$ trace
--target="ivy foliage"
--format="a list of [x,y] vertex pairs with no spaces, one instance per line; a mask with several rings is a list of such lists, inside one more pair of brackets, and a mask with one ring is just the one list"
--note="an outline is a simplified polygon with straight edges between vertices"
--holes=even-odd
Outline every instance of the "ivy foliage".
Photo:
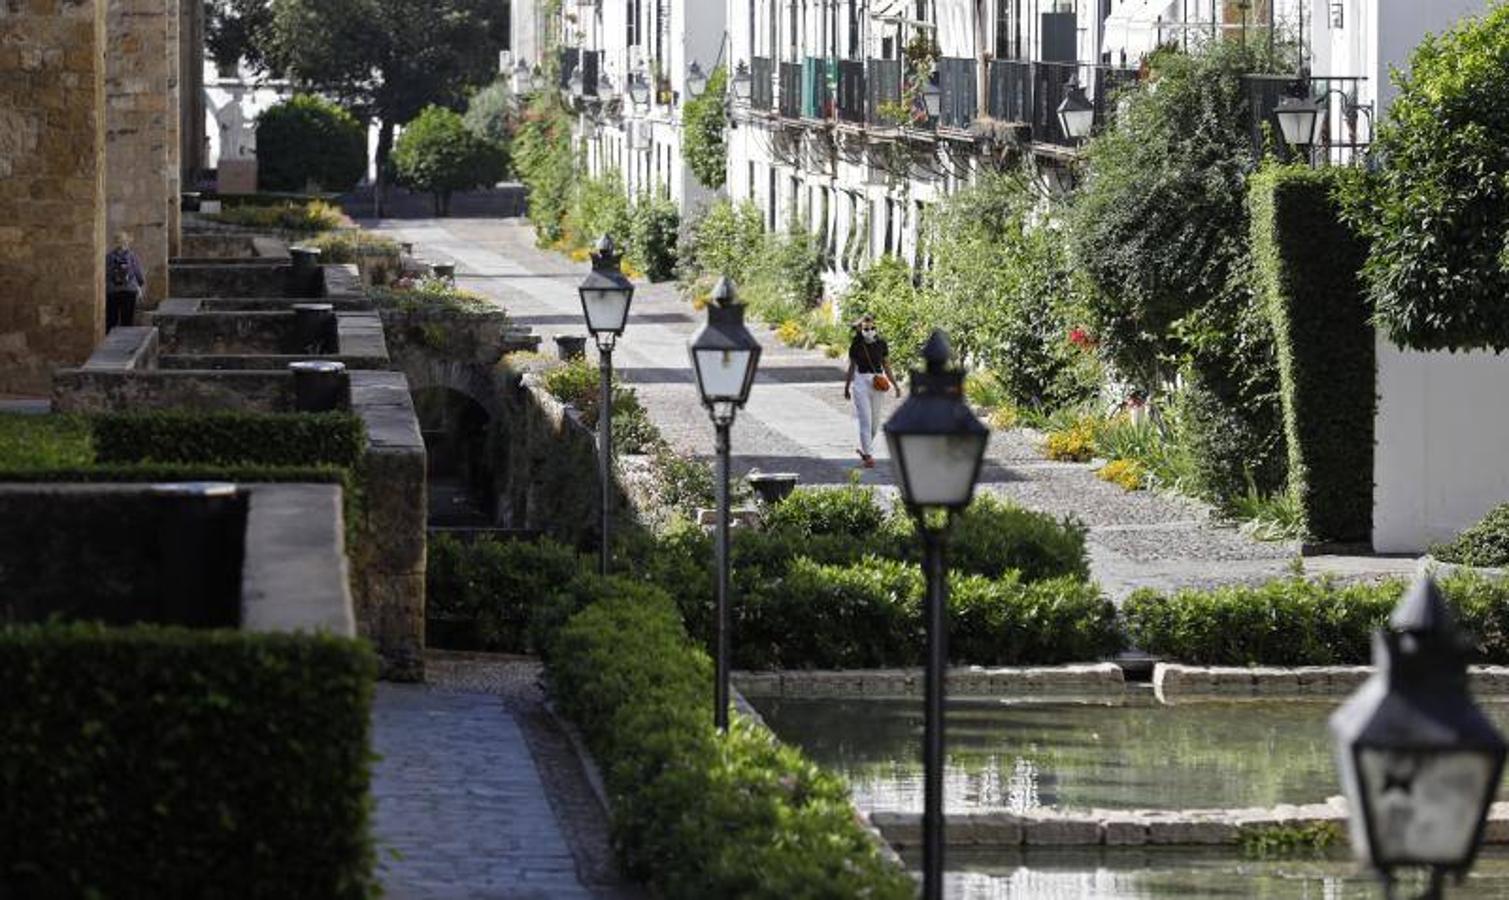
[[514,165],[528,192],[528,216],[535,229],[538,244],[549,246],[561,240],[564,234],[566,215],[571,199],[575,174],[571,146],[571,119],[555,91],[541,90],[534,94],[525,110],[514,138],[513,151]]
[[1272,320],[1279,363],[1290,489],[1304,514],[1307,533],[1327,541],[1366,541],[1371,533],[1376,365],[1374,337],[1359,275],[1367,247],[1343,221],[1336,189],[1348,179],[1349,170],[1276,167],[1260,173],[1251,184],[1252,246],[1261,300]]
[[1394,75],[1399,92],[1380,128],[1374,149],[1383,162],[1380,172],[1352,194],[1353,221],[1372,246],[1364,272],[1377,323],[1396,344],[1419,350],[1509,349],[1509,185],[1509,6],[1499,5],[1479,18],[1469,18],[1443,34],[1425,37],[1413,52],[1408,72]]
[[259,187],[264,190],[302,192],[312,183],[325,190],[343,192],[352,188],[367,170],[367,132],[357,119],[337,104],[316,96],[300,94],[264,110],[257,118],[257,150]]
[[700,96],[686,102],[682,109],[683,154],[687,164],[700,182],[707,188],[715,190],[725,185],[727,163],[726,124],[727,66],[720,65],[708,76],[706,88]]
[[478,136],[466,128],[460,115],[444,107],[430,106],[408,124],[398,139],[393,156],[394,166],[400,182],[414,189],[426,191],[434,195],[436,215],[448,215],[451,195],[454,191],[493,186],[505,176],[506,154],[502,146]]

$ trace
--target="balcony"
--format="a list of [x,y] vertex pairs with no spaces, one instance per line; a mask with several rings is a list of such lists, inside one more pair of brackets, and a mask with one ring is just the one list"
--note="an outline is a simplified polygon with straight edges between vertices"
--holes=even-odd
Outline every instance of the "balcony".
[[1075,63],[1033,62],[1018,60],[996,60],[991,62],[988,72],[989,92],[987,107],[991,116],[999,121],[1027,126],[1033,143],[1059,147],[1071,147],[1076,143],[1064,134],[1057,113],[1071,82],[1078,79],[1094,106],[1094,129],[1098,131],[1111,119],[1112,109],[1109,101],[1117,90],[1136,81],[1139,72],[1134,69]]
[[785,118],[796,119],[802,117],[803,107],[803,64],[781,62],[779,66],[779,114]]
[[976,61],[970,58],[945,58],[939,60],[937,70],[940,93],[940,108],[937,125],[946,129],[966,130],[975,120],[978,108],[978,89]]
[[772,60],[768,58],[753,57],[751,67],[752,88],[750,103],[753,110],[764,113],[774,110],[774,68]]
[[893,106],[900,103],[901,97],[902,63],[898,60],[870,59],[868,63],[867,84],[868,93],[867,120],[871,125],[892,126],[900,124],[883,113],[883,108],[889,105]]
[[851,124],[861,125],[866,122],[867,99],[866,88],[866,67],[864,61],[852,60],[840,60],[837,64],[837,117],[840,121]]
[[830,63],[827,59],[807,57],[802,66],[802,105],[801,114],[803,118],[815,120],[827,120],[833,116],[833,98],[829,80]]

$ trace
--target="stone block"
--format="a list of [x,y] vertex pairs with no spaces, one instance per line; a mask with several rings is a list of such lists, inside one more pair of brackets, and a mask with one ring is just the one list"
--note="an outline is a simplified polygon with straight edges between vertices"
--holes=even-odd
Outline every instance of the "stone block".
[[1135,814],[1122,814],[1106,818],[1103,824],[1104,830],[1104,842],[1109,846],[1139,846],[1149,843],[1149,823],[1142,817]]
[[1237,842],[1238,827],[1232,821],[1213,815],[1208,817],[1194,818],[1181,817],[1151,818],[1148,822],[1148,843],[1166,845],[1217,845]]
[[921,846],[922,830],[921,814],[917,813],[874,811],[869,814],[870,823],[882,836],[888,844],[898,849]]
[[1086,846],[1097,845],[1103,842],[1104,837],[1099,820],[1095,818],[1064,815],[1038,815],[1023,818],[1024,843],[1029,846]]

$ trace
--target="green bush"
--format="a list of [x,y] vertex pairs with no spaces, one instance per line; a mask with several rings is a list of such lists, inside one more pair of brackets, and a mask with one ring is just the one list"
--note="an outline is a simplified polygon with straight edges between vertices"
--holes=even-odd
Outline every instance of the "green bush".
[[583,177],[576,180],[564,226],[566,243],[589,247],[604,235],[611,236],[622,252],[628,244],[631,234],[630,203],[622,177],[617,171],[610,171],[600,178]]
[[1425,36],[1413,50],[1408,65],[1394,71],[1398,94],[1391,102],[1372,149],[1382,166],[1376,177],[1358,184],[1352,196],[1352,220],[1371,246],[1364,274],[1376,322],[1396,344],[1420,350],[1490,348],[1499,352],[1509,347],[1509,249],[1509,156],[1503,151],[1509,136],[1509,7],[1494,5],[1478,17],[1467,17],[1442,34]]
[[1341,541],[1367,541],[1372,529],[1373,459],[1376,370],[1374,335],[1358,274],[1367,249],[1342,219],[1335,193],[1347,169],[1269,168],[1251,182],[1252,240],[1261,299],[1271,318],[1278,355],[1288,459],[1289,488],[1301,508],[1307,533],[1319,539]]
[[[572,405],[581,415],[583,423],[590,428],[597,428],[600,403],[600,374],[598,369],[583,360],[576,360],[552,369],[544,374],[545,389],[560,401]],[[663,442],[657,429],[651,421],[633,389],[614,383],[613,388],[613,416],[612,427],[615,451],[624,454],[652,453],[658,450]]]
[[[1088,581],[1090,572],[1085,540],[1087,529],[1069,517],[1060,521],[1047,514],[1028,510],[986,494],[980,494],[957,519],[947,547],[947,563],[952,570],[996,579],[1016,570],[1023,581],[1029,582],[1065,576]],[[910,532],[911,521],[907,520],[901,543],[913,560],[917,558],[919,542]]]
[[1029,583],[1014,572],[992,580],[978,576],[955,576],[950,583],[950,656],[956,663],[983,665],[1043,665],[1107,659],[1127,646],[1115,607],[1096,585],[1074,577],[1061,577]]
[[88,421],[82,417],[70,415],[36,415],[0,413],[0,469],[9,470],[83,466],[94,460],[93,436]]
[[429,106],[405,126],[394,147],[392,160],[399,182],[413,189],[433,194],[436,216],[448,216],[451,196],[456,191],[493,186],[506,176],[507,152],[502,146],[480,137],[466,128],[459,114],[442,107]]
[[712,673],[706,655],[691,647],[667,597],[620,597],[610,594],[584,610],[553,634],[547,670],[563,711],[577,723],[604,772],[608,790],[615,798],[612,828],[627,874],[647,882],[658,896],[780,898],[793,896],[907,898],[915,891],[909,876],[882,857],[871,837],[856,822],[843,784],[741,717],[726,736],[716,733],[707,710]]
[[367,135],[362,123],[340,106],[318,97],[301,94],[268,108],[258,116],[256,134],[259,188],[265,191],[304,191],[311,182],[324,190],[340,193],[350,190],[365,174],[367,166]]
[[554,90],[543,90],[535,93],[524,113],[512,144],[514,164],[528,193],[528,217],[536,231],[538,244],[549,247],[561,239],[576,174],[571,147],[572,119]]
[[629,213],[628,257],[650,281],[663,281],[673,278],[676,272],[677,248],[680,223],[680,214],[676,205],[667,198],[642,195],[633,203]]
[[1509,504],[1503,504],[1493,509],[1479,522],[1464,530],[1451,541],[1431,548],[1432,555],[1441,561],[1461,565],[1496,568],[1509,567]]
[[321,200],[225,206],[220,213],[205,214],[206,218],[226,224],[260,230],[277,230],[299,235],[314,235],[333,230],[353,227],[352,223],[339,208]]
[[[1298,578],[1273,581],[1259,586],[1230,586],[1208,591],[1181,591],[1168,596],[1144,589],[1127,598],[1122,610],[1130,643],[1152,654],[1191,664],[1218,665],[1349,665],[1369,662],[1372,632],[1384,626],[1406,587],[1403,581],[1392,580],[1376,584],[1341,584],[1327,579],[1313,580]],[[1477,657],[1484,662],[1509,663],[1509,582],[1459,574],[1440,581],[1444,595],[1456,606],[1464,629],[1477,637]]]
[[680,277],[685,287],[692,288],[700,282],[709,284],[719,276],[727,276],[741,289],[746,288],[750,273],[762,255],[765,241],[763,215],[758,207],[750,201],[743,201],[736,205],[727,199],[712,204],[691,226],[678,254],[681,267]]
[[887,340],[894,371],[899,374],[921,369],[920,351],[930,333],[942,319],[943,312],[938,305],[938,295],[919,290],[914,286],[912,269],[900,258],[885,256],[856,275],[840,302],[845,317],[853,321],[866,314],[874,317],[880,334]]
[[361,898],[376,895],[369,821],[370,707],[377,666],[370,650],[360,641],[313,636],[52,625],[0,629],[0,827],[0,883],[19,896],[176,897],[205,896]]
[[477,137],[501,147],[507,147],[516,123],[516,103],[509,83],[502,78],[477,91],[469,100],[463,118],[463,125]]
[[536,542],[480,539],[468,543],[440,532],[430,537],[427,549],[426,588],[426,614],[429,645],[452,649],[524,653],[530,651],[529,636],[533,611],[539,600],[572,580],[582,568],[574,549],[547,539]]
[[90,419],[98,463],[183,463],[224,465],[305,467],[323,465],[356,468],[366,448],[365,427],[360,418],[350,413],[269,414],[230,412],[213,413],[164,411],[141,413],[108,413]]
[[876,536],[886,524],[887,513],[879,504],[872,488],[852,484],[838,489],[798,488],[785,499],[769,508],[765,514],[765,527],[769,532],[787,533],[803,537],[819,535],[845,535],[856,539]]
[[447,277],[422,276],[417,278],[404,278],[389,286],[369,288],[368,297],[377,309],[410,312],[438,310],[462,314],[495,312],[499,310],[487,297],[476,292],[459,288]]
[[728,114],[726,102],[728,73],[726,66],[718,66],[709,74],[704,92],[698,97],[685,101],[682,111],[683,154],[689,167],[702,185],[711,190],[717,190],[725,185],[727,165],[726,131]]

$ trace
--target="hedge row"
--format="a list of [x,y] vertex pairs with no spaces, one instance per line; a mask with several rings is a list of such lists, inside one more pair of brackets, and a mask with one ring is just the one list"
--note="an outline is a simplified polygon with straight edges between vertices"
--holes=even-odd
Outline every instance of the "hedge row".
[[550,682],[563,711],[581,728],[590,749],[603,768],[612,803],[612,831],[627,874],[648,884],[657,895],[672,898],[737,897],[753,898],[828,897],[910,898],[915,892],[910,877],[883,857],[875,841],[856,822],[844,784],[740,716],[725,737],[712,727],[709,659],[689,642],[673,603],[664,593],[630,580],[604,580],[589,576],[579,581],[541,622]]
[[1277,351],[1288,457],[1289,485],[1302,510],[1308,533],[1319,539],[1352,542],[1367,541],[1371,533],[1376,369],[1374,335],[1360,274],[1368,247],[1343,220],[1336,190],[1349,175],[1343,170],[1302,168],[1266,169],[1251,181],[1252,245],[1260,300],[1271,318]]
[[308,466],[325,464],[353,468],[358,464],[366,446],[365,428],[360,418],[350,412],[273,414],[224,412],[161,411],[142,413],[109,413],[90,419],[98,463],[201,463],[267,466]]
[[361,641],[321,637],[139,627],[121,629],[52,625],[0,628],[0,801],[0,894],[22,896],[357,898],[375,894],[369,818],[369,717],[376,662]]
[[[1254,586],[1231,586],[1208,591],[1180,591],[1169,596],[1142,590],[1127,598],[1122,611],[1131,644],[1153,654],[1184,663],[1214,665],[1350,665],[1370,662],[1372,633],[1384,626],[1407,585],[1399,579],[1373,584],[1342,584],[1326,579],[1314,580],[1295,578]],[[1509,663],[1509,582],[1460,573],[1441,580],[1441,589],[1456,608],[1462,627],[1474,636],[1478,661],[1500,664]]]
[[446,649],[524,652],[534,649],[530,641],[530,625],[534,608],[540,600],[570,581],[583,570],[582,560],[572,548],[545,538],[537,542],[482,539],[466,542],[440,532],[429,538],[426,577],[426,644]]

